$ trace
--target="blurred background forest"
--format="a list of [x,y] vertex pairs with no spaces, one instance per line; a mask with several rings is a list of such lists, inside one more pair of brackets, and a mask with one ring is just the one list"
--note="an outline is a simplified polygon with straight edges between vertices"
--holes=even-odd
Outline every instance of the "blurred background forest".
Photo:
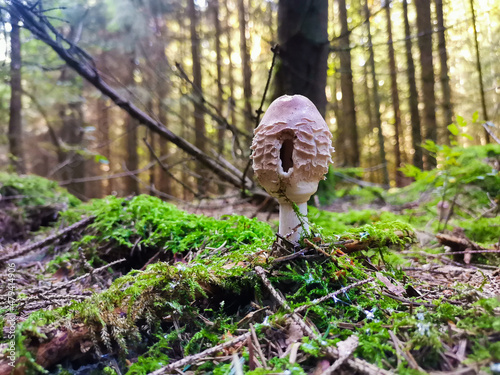
[[[465,146],[493,142],[498,135],[500,87],[500,4],[498,0],[265,0],[52,0],[25,2],[4,0],[0,4],[0,170],[41,175],[56,180],[82,200],[116,193],[120,196],[145,193],[180,201],[227,193],[241,181],[245,186],[253,130],[271,100],[281,95],[299,93],[309,97],[324,116],[334,136],[334,168],[358,168],[364,180],[386,186],[404,186],[411,181],[398,170],[405,164],[431,170],[438,162],[420,146],[428,140],[440,144]],[[94,86],[96,82],[112,89],[118,96],[113,101]],[[73,69],[75,65],[97,77],[92,85]],[[153,125],[141,126],[137,113],[147,114]],[[65,62],[58,56],[57,49],[70,58]],[[155,131],[157,124],[167,131]]]

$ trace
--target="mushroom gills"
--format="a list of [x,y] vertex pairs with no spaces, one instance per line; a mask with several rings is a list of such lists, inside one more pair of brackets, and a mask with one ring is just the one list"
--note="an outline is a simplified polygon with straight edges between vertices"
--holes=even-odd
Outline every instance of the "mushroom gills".
[[293,170],[293,166],[294,164],[293,160],[294,146],[294,140],[291,138],[285,138],[281,146],[280,153],[280,168],[279,173],[285,176],[289,176]]

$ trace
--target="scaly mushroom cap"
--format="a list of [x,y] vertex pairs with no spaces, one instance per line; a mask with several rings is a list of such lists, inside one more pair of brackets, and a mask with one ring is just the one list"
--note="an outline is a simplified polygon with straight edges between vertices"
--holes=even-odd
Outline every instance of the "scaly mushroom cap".
[[327,171],[329,166],[332,162],[331,155],[334,150],[331,143],[332,136],[325,121],[313,103],[306,97],[299,95],[290,96],[284,95],[275,100],[269,107],[255,131],[251,149],[252,149],[253,169],[261,185],[272,195],[278,198],[287,198],[298,204],[306,202],[317,189],[317,185]]

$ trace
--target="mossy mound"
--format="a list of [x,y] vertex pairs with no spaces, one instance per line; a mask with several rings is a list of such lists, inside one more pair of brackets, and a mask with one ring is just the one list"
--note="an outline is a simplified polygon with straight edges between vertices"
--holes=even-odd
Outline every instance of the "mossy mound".
[[258,247],[269,247],[275,236],[269,224],[243,216],[233,215],[224,216],[219,220],[202,215],[190,214],[156,197],[141,195],[128,199],[110,196],[103,199],[97,199],[62,214],[62,220],[71,223],[78,221],[83,216],[95,216],[95,220],[89,228],[88,234],[74,244],[74,247],[82,247],[91,256],[96,256],[107,261],[115,260],[121,257],[128,257],[135,268],[139,268],[155,254],[159,252],[159,260],[171,259],[174,253],[183,253],[180,257],[185,256],[189,252],[236,252],[243,253],[254,250]]
[[49,225],[57,220],[60,212],[69,208],[78,206],[80,201],[64,189],[59,187],[57,182],[33,175],[26,175],[20,176],[3,172],[0,172],[0,236],[5,242],[18,241],[26,238],[29,232],[36,231],[41,227]]

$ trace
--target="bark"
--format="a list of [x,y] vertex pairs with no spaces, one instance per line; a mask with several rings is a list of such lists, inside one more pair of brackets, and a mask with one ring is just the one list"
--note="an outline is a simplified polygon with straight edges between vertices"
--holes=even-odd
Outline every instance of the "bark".
[[451,99],[451,91],[449,74],[445,32],[446,29],[444,23],[443,4],[442,0],[434,0],[436,7],[436,13],[438,32],[438,45],[440,64],[440,77],[442,93],[442,103],[444,122],[443,133],[447,135],[443,139],[444,143],[450,144],[449,134],[446,127],[452,123],[453,109]]
[[[484,87],[482,69],[479,49],[478,36],[476,24],[476,18],[474,4],[474,0],[470,0],[470,4],[472,16],[472,22],[474,37],[474,42],[476,62],[476,67],[478,74],[479,88],[480,92],[482,115],[484,123],[485,122],[489,121],[488,113],[486,105],[486,100],[485,98]],[[489,133],[485,129],[485,139],[486,143],[489,143],[490,139]]]
[[228,78],[229,90],[230,94],[228,100],[228,116],[231,120],[231,123],[234,127],[237,124],[235,106],[234,91],[234,68],[232,59],[232,55],[233,51],[232,47],[231,28],[229,24],[230,12],[228,5],[228,0],[225,0],[226,19],[225,22],[225,34],[227,45],[228,67]]
[[[368,75],[367,62],[363,66],[363,88],[365,99],[365,106],[366,113],[368,120],[368,129],[367,134],[373,134],[373,130],[375,127],[373,116],[372,106],[369,87],[368,82]],[[368,145],[368,164],[370,168],[375,166],[373,154],[371,145]]]
[[[169,93],[171,84],[170,77],[167,72],[170,72],[168,59],[165,53],[166,43],[166,24],[161,15],[154,17],[156,28],[158,35],[155,41],[155,55],[157,59],[157,67],[163,74],[161,79],[156,79],[155,89],[157,98],[157,105],[156,110],[158,121],[162,124],[168,124],[168,109],[165,103]],[[167,195],[172,196],[172,180],[169,174],[160,169],[158,176],[158,185],[156,188]],[[169,144],[159,137],[155,137],[155,141],[160,159],[165,167],[169,168],[168,164],[171,161],[168,158],[170,151]]]
[[[99,140],[102,146],[100,149],[102,154],[108,161],[110,167],[112,155],[111,153],[110,120],[110,107],[107,102],[107,98],[101,96],[97,101],[97,115],[98,117],[97,124],[100,135]],[[114,183],[113,179],[103,181],[102,187],[105,195],[111,195],[114,189],[113,185]]]
[[[188,0],[188,12],[190,20],[190,28],[191,50],[193,66],[193,84],[194,88],[192,92],[194,103],[194,114],[193,112],[196,136],[195,137],[195,145],[200,151],[204,153],[206,149],[206,134],[202,96],[202,79],[200,53],[200,43],[197,28],[198,30],[198,16],[194,0]],[[198,190],[200,194],[204,194],[206,190],[206,181],[202,178],[198,178]],[[197,172],[200,176],[204,176],[204,170],[200,166],[197,170]]]
[[[85,160],[83,155],[77,151],[84,148],[83,144],[84,138],[84,116],[81,101],[76,101],[61,105],[59,109],[59,116],[62,123],[61,134],[61,138],[68,147],[64,153],[61,171],[61,179],[65,180],[80,179],[85,177]],[[85,197],[85,183],[72,183],[67,186],[68,191],[80,198]]]
[[326,106],[326,96],[325,92],[327,72],[327,62],[329,50],[328,35],[328,0],[320,0],[303,1],[298,0],[280,0],[278,10],[278,40],[280,47],[280,63],[277,67],[275,79],[275,89],[274,98],[286,94],[300,94],[309,98],[316,106],[321,114],[325,116]]
[[245,106],[245,129],[249,132],[253,132],[254,127],[252,106],[251,102],[252,96],[252,88],[251,83],[252,73],[250,63],[250,55],[248,49],[248,45],[246,33],[247,29],[247,11],[245,5],[245,0],[238,0],[239,32],[240,30],[240,54],[242,62],[243,82],[243,91]]
[[[155,120],[124,97],[105,82],[95,69],[92,64],[85,60],[82,61],[82,56],[89,56],[85,51],[75,46],[69,48],[65,48],[60,41],[64,39],[61,35],[56,35],[53,39],[42,25],[46,21],[41,20],[35,15],[31,9],[19,1],[13,0],[9,10],[15,12],[22,17],[25,27],[33,33],[38,38],[49,45],[64,61],[80,75],[105,95],[109,97],[114,103],[151,130],[162,136],[165,139],[173,143],[190,155],[197,161],[237,188],[241,187],[242,172],[233,167],[227,168],[228,161],[223,166],[218,162],[184,139],[174,134],[161,123]],[[255,188],[254,184],[248,177],[245,181],[245,188],[263,195],[263,192],[259,189]]]
[[387,162],[384,141],[384,137],[382,131],[380,107],[380,97],[378,91],[378,81],[376,77],[376,69],[375,65],[374,52],[372,44],[370,13],[367,1],[364,1],[364,10],[366,22],[368,40],[369,50],[369,63],[371,68],[372,88],[372,92],[375,110],[375,125],[378,130],[379,159],[382,164],[382,181],[385,186],[389,186],[389,180]]
[[340,133],[339,136],[340,140],[344,142],[344,148],[345,152],[343,164],[347,166],[359,166],[359,152],[358,137],[355,108],[352,68],[351,67],[351,53],[349,45],[349,38],[350,32],[348,28],[347,16],[347,12],[345,0],[337,0],[339,9],[339,18],[341,26],[341,34],[339,38],[339,53],[340,63],[341,83],[342,101],[343,123],[339,128]]
[[11,90],[10,107],[10,114],[8,132],[9,150],[12,168],[19,174],[26,173],[25,159],[23,147],[22,112],[22,92],[21,69],[22,62],[21,57],[21,48],[19,19],[15,13],[11,13],[11,25],[12,29],[10,35],[11,58],[10,71],[10,86]]
[[401,123],[400,103],[397,80],[397,68],[393,43],[392,26],[390,6],[390,0],[385,4],[385,8],[387,27],[388,43],[389,65],[391,80],[391,96],[394,115],[394,128],[395,134],[394,138],[395,142],[394,146],[395,166],[394,172],[396,185],[398,187],[402,186],[402,172],[398,170],[401,166],[401,150],[400,145]]
[[[167,111],[164,104],[164,101],[167,96],[167,82],[160,81],[157,88],[158,100],[158,110],[157,110],[159,122],[163,124],[168,124],[168,118]],[[160,171],[159,180],[159,190],[169,195],[173,195],[172,192],[172,185],[171,180],[167,173]],[[168,156],[170,149],[168,143],[161,139],[158,139],[160,154],[161,157]],[[169,160],[164,159],[163,163],[167,168]]]
[[[138,143],[138,120],[128,114],[127,115],[125,120],[126,142],[125,148],[126,150],[126,155],[125,162],[127,170],[134,171],[139,168]],[[140,194],[139,181],[131,176],[125,179],[125,194],[130,195]],[[135,62],[135,57],[133,53],[129,58],[129,74],[127,86],[130,90],[135,84],[134,76]]]
[[[422,92],[424,108],[425,138],[434,142],[437,142],[436,104],[435,96],[434,83],[435,79],[434,74],[432,47],[432,32],[430,0],[415,0],[415,4],[417,12],[417,27],[419,36],[418,40],[418,44],[420,52],[421,77],[422,85]],[[436,165],[436,159],[430,155],[426,155],[427,159],[426,168],[430,169]]]
[[[216,107],[219,117],[222,113],[223,103],[222,70],[221,41],[221,25],[219,17],[219,0],[211,0],[210,4],[210,8],[212,13],[213,23],[215,27],[215,38],[214,38],[216,57],[216,70],[217,74],[216,78],[217,90],[216,99],[217,97]],[[217,148],[219,155],[223,155],[224,150],[225,130],[225,126],[219,124],[217,131]]]
[[413,165],[421,169],[423,168],[423,156],[421,144],[422,142],[422,137],[419,111],[418,106],[418,94],[415,76],[415,68],[412,51],[412,45],[409,21],[408,18],[408,0],[403,0],[403,17],[405,33],[405,42],[407,71],[407,75],[409,90],[409,102],[411,121],[412,147],[414,151],[413,158]]
[[[150,132],[146,132],[145,139],[149,133],[148,144],[149,142],[150,150],[148,147],[149,155],[149,162],[154,163],[156,159],[157,151],[157,145],[155,133]],[[154,196],[156,188],[156,167],[155,165],[149,169],[149,186],[151,187],[150,194]],[[153,107],[154,103],[151,97],[148,104],[148,112],[153,114],[154,109]]]

